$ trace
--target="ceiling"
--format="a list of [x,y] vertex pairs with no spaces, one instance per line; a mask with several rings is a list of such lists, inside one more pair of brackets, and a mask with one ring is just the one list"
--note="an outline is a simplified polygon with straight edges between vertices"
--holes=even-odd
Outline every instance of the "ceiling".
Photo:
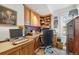
[[26,4],[26,6],[27,6],[33,10],[34,11],[41,15],[46,15],[51,14],[55,11],[60,9],[65,8],[72,5],[73,4]]

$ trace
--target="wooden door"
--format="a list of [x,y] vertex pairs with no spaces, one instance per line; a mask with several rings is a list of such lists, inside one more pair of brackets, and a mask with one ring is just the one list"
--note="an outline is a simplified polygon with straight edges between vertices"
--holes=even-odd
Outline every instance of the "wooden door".
[[20,55],[30,55],[34,54],[34,40],[31,41],[23,45],[22,46],[20,50]]
[[20,53],[19,54],[20,51],[18,47],[13,49],[12,49],[6,52],[8,53],[5,54],[10,55],[19,55]]
[[31,43],[28,47],[27,45],[28,50],[26,51],[28,51],[28,55],[30,55],[34,54],[34,48],[32,44]]
[[21,47],[20,51],[20,55],[25,55],[26,50],[25,52],[25,46],[24,46],[22,47]]
[[33,48],[32,44],[24,46],[20,49],[20,55],[32,55],[33,54],[33,50],[32,46]]

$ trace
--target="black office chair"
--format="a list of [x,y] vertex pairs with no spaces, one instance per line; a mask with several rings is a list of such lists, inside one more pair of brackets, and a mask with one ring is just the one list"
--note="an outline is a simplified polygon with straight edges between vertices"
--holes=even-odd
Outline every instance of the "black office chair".
[[44,30],[43,33],[42,42],[43,40],[43,46],[45,50],[44,52],[45,54],[48,53],[52,54],[53,53],[52,48],[52,40],[53,34],[53,30]]

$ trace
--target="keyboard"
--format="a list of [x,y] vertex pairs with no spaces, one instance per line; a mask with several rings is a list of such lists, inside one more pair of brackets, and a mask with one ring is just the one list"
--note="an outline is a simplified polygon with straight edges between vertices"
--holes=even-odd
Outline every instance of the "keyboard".
[[16,40],[11,43],[14,45],[25,42],[26,41],[28,41],[28,39],[24,39],[20,40]]

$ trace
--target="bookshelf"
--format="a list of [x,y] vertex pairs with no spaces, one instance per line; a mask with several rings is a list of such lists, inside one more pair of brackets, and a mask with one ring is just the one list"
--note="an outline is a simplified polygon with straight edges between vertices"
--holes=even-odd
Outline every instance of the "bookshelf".
[[48,16],[44,16],[40,17],[40,23],[41,27],[48,28],[52,27],[51,26],[51,16],[50,15]]

